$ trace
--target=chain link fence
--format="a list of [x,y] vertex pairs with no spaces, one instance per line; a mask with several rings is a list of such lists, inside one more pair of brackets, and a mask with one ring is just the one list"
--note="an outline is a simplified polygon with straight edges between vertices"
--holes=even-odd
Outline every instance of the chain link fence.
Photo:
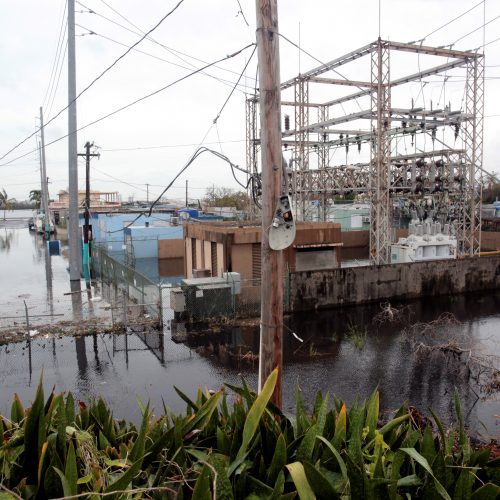
[[[256,318],[260,316],[261,310],[261,279],[246,279],[235,281],[229,276],[227,280],[221,279],[214,283],[208,278],[206,284],[201,281],[195,284],[191,283],[184,283],[178,287],[169,288],[169,296],[164,298],[165,303],[170,305],[170,310],[175,319],[184,319],[195,322],[200,321],[221,321],[235,319]],[[285,276],[283,283],[284,311],[287,312],[289,308],[289,277]]]
[[120,260],[122,254],[108,252],[102,245],[94,248],[93,261],[93,270],[102,283],[103,289],[106,293],[106,299],[110,304],[114,304],[114,320],[119,318],[120,310],[124,321],[129,321],[144,316],[148,319],[161,325],[163,321],[163,310],[161,284],[153,281],[140,273]]

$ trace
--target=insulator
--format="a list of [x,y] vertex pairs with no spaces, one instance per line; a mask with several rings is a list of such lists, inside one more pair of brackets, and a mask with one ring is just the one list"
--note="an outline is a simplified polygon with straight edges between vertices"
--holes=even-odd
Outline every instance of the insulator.
[[434,192],[441,192],[442,190],[442,184],[441,182],[437,182],[435,183]]
[[439,159],[435,162],[436,166],[436,167],[440,168],[444,166],[444,161],[441,159]]
[[459,134],[460,129],[460,125],[461,124],[457,123],[455,125],[455,130],[454,134],[455,140],[457,139]]
[[327,138],[327,134],[325,133],[323,133],[323,139],[326,143]]
[[418,175],[415,180],[417,183],[421,183],[422,181],[422,176],[420,175]]
[[425,166],[426,164],[424,159],[422,158],[421,158],[416,161],[416,165],[421,168]]
[[288,148],[288,143],[284,143],[284,149],[287,150]]
[[343,134],[340,134],[339,137],[340,145],[343,145],[343,141],[344,137]]
[[284,117],[284,121],[285,129],[286,131],[290,130],[290,117],[289,115],[285,115]]
[[407,125],[407,123],[404,119],[401,123],[402,128],[405,129],[406,129]]

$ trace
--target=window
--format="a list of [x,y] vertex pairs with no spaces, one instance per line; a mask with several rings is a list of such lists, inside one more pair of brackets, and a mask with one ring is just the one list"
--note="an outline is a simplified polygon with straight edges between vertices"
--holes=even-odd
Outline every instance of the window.
[[252,243],[252,279],[261,279],[261,243]]
[[217,261],[217,243],[215,242],[211,242],[211,268],[212,276],[218,276]]
[[197,264],[196,245],[196,238],[191,238],[191,244],[192,252],[191,250],[192,262],[192,268],[193,270],[197,268]]

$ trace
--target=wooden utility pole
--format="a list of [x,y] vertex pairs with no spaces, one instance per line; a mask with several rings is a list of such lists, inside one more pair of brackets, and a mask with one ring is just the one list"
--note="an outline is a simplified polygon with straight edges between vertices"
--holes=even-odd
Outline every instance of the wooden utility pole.
[[93,143],[87,142],[85,145],[86,152],[82,154],[78,154],[77,156],[85,157],[86,161],[86,190],[84,214],[84,224],[83,231],[84,235],[83,256],[83,261],[84,275],[89,276],[89,267],[91,254],[90,241],[91,243],[90,220],[90,161],[91,157],[98,157],[101,155],[89,152],[93,146]]
[[269,245],[268,235],[281,192],[282,178],[282,151],[281,138],[279,46],[277,0],[256,0],[257,28],[256,35],[258,51],[260,106],[262,182],[262,232],[261,255],[261,315],[259,365],[259,391],[274,368],[279,370],[278,379],[272,399],[275,405],[281,408],[282,392],[282,343],[283,321],[283,262],[282,251],[273,251]]

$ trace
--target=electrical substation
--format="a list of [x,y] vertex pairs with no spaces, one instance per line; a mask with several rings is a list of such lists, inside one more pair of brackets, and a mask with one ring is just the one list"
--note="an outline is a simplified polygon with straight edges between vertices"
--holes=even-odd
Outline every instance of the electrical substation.
[[[329,211],[337,199],[353,194],[370,205],[370,259],[373,264],[391,263],[391,246],[395,243],[395,228],[402,215],[410,222],[410,237],[440,236],[449,240],[451,256],[476,256],[480,253],[483,119],[484,56],[477,51],[458,51],[451,48],[425,46],[420,43],[402,43],[378,40],[281,83],[282,149],[288,165],[285,180],[297,221],[311,220],[312,207],[324,222],[329,220]],[[246,116],[247,170],[258,177],[260,141],[258,122],[259,93],[246,99]],[[442,84],[437,96],[428,91],[426,79],[434,77]],[[355,75],[356,79],[347,78],[346,74]]]

